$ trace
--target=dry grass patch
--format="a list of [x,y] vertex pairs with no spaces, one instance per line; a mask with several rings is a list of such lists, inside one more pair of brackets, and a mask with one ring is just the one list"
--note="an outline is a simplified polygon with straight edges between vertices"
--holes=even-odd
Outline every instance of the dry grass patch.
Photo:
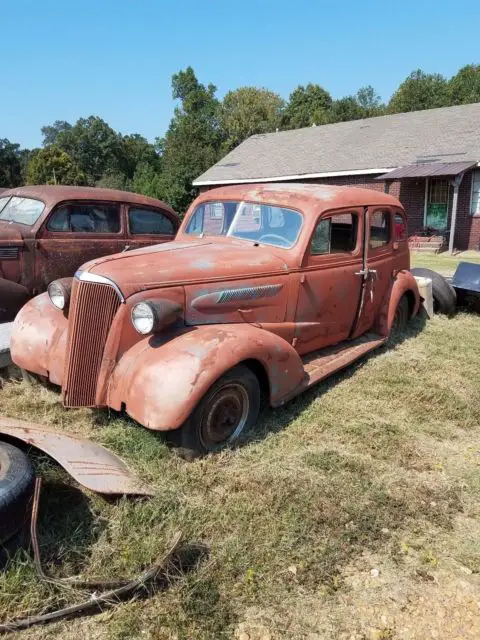
[[[41,547],[50,572],[59,575],[81,572],[85,577],[102,576],[109,578],[134,575],[162,553],[174,531],[181,529],[187,542],[205,544],[209,551],[192,571],[174,580],[170,589],[142,601],[123,604],[114,611],[95,618],[67,622],[22,634],[27,638],[77,637],[79,633],[94,638],[222,639],[247,633],[250,638],[370,638],[375,630],[386,638],[426,637],[401,634],[408,618],[400,604],[419,593],[420,586],[429,583],[429,598],[435,597],[438,576],[445,576],[441,603],[424,602],[425,616],[430,608],[448,611],[448,585],[455,585],[458,575],[473,584],[477,578],[479,552],[470,531],[480,523],[477,501],[480,408],[478,404],[480,318],[464,314],[452,320],[439,317],[422,327],[419,320],[401,342],[376,354],[277,411],[264,410],[258,430],[240,448],[188,464],[175,457],[157,435],[144,430],[127,418],[106,412],[64,411],[55,391],[8,381],[0,395],[0,413],[74,431],[109,446],[156,488],[153,499],[109,501],[79,492],[67,476],[41,455],[35,461],[46,480],[40,525]],[[0,578],[0,610],[2,618],[53,608],[78,599],[79,593],[66,593],[38,583],[29,555],[20,552]],[[378,601],[386,614],[385,622],[378,616]]]

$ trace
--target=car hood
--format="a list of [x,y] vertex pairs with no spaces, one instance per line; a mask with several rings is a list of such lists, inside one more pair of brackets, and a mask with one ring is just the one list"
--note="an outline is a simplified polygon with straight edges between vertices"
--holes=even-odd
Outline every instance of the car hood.
[[129,252],[109,256],[86,263],[81,269],[91,274],[108,278],[117,284],[126,298],[139,291],[174,285],[218,281],[228,279],[288,272],[288,266],[282,258],[264,245],[255,245],[249,242],[226,238],[211,240],[207,238],[189,241],[175,241]]

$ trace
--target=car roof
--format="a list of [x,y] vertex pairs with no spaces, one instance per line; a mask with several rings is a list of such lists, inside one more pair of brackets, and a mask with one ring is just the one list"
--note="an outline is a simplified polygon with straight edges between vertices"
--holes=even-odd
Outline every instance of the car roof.
[[376,190],[357,187],[352,187],[299,183],[268,183],[264,184],[250,184],[230,185],[211,189],[202,193],[196,202],[216,200],[243,200],[257,202],[264,202],[269,204],[302,209],[306,205],[314,205],[317,212],[321,210],[374,205],[386,205],[401,206],[398,199],[390,195]]
[[163,201],[139,194],[120,190],[92,187],[88,187],[57,185],[29,185],[25,186],[8,189],[2,193],[2,196],[13,195],[24,197],[30,197],[42,200],[47,205],[51,206],[61,201],[72,200],[100,200],[114,202],[124,202],[133,204],[154,206],[166,210],[175,215],[175,211]]

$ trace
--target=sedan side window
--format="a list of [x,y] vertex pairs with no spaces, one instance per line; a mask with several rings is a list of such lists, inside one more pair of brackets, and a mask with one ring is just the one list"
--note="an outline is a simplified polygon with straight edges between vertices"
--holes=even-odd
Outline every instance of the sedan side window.
[[130,232],[134,235],[150,234],[167,235],[175,235],[175,228],[171,219],[164,213],[158,210],[139,208],[129,208],[129,224]]
[[344,253],[350,253],[355,250],[357,243],[358,215],[350,213],[345,213],[331,216],[320,220],[317,225],[311,243],[311,255],[318,255]]
[[390,238],[390,211],[375,211],[370,218],[370,249],[376,249],[388,245]]
[[73,203],[74,204],[63,205],[58,208],[51,217],[47,225],[48,231],[59,232],[96,233],[98,234],[119,233],[121,225],[120,222],[120,207],[117,205],[109,205],[97,203],[93,204]]

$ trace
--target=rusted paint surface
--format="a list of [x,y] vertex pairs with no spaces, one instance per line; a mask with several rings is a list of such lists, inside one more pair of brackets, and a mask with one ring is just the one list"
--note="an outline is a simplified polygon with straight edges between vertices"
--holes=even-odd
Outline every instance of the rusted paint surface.
[[[0,322],[11,321],[27,299],[45,290],[51,281],[59,278],[72,276],[81,264],[97,257],[123,251],[127,248],[135,248],[170,241],[172,236],[149,234],[134,235],[130,232],[128,220],[128,206],[152,208],[161,212],[171,220],[174,228],[178,228],[179,218],[166,203],[142,195],[114,190],[85,187],[45,186],[27,186],[5,190],[1,197],[12,196],[29,198],[42,201],[46,205],[39,218],[32,226],[0,220]],[[119,233],[66,231],[53,231],[48,229],[48,222],[60,205],[81,203],[98,203],[119,205],[120,228]]]
[[49,430],[36,424],[4,417],[0,417],[0,440],[2,435],[17,439],[28,445],[43,451],[54,459],[80,484],[93,491],[104,494],[119,495],[152,495],[153,491],[134,476],[122,460],[105,448],[88,440],[66,433]]
[[[174,242],[96,259],[83,265],[77,277],[88,304],[66,317],[52,306],[44,311],[38,334],[33,330],[33,319],[48,302],[41,297],[28,303],[15,323],[13,358],[24,368],[48,375],[61,384],[67,347],[67,332],[75,337],[75,344],[89,345],[89,333],[97,323],[104,335],[101,340],[94,329],[88,354],[95,367],[87,366],[81,353],[69,353],[69,362],[75,363],[69,374],[77,400],[82,401],[82,380],[89,380],[88,403],[118,409],[125,408],[132,417],[151,429],[164,430],[179,428],[214,382],[235,365],[249,361],[255,370],[262,368],[268,381],[270,403],[277,406],[306,387],[310,381],[320,379],[384,342],[389,332],[397,304],[404,293],[410,297],[412,314],[418,311],[419,295],[415,281],[409,273],[408,242],[395,237],[395,215],[406,216],[399,202],[390,195],[362,189],[290,184],[228,186],[203,193],[192,205]],[[245,201],[292,209],[300,213],[304,221],[297,242],[289,249],[229,236],[192,236],[185,231],[198,204],[219,201]],[[317,255],[309,249],[318,222],[333,217],[357,220],[355,247]],[[171,317],[173,324],[154,335],[142,336],[134,330],[131,319],[133,307],[139,302],[164,300],[183,310]],[[390,228],[385,241],[370,241],[371,221],[379,210],[384,212]],[[325,368],[310,379],[303,362],[312,351]],[[105,287],[112,287],[112,320],[103,314],[100,303]],[[321,351],[336,345],[337,352],[333,360]]]
[[180,331],[143,339],[123,355],[113,373],[108,394],[108,406],[119,408],[124,403],[128,414],[143,425],[156,430],[170,430],[179,427],[188,416],[208,389],[225,371],[246,360],[255,360],[263,366],[270,382],[270,399],[273,405],[279,405],[292,389],[300,385],[305,375],[302,362],[296,350],[287,342],[274,334],[250,325],[227,324],[187,328]]

